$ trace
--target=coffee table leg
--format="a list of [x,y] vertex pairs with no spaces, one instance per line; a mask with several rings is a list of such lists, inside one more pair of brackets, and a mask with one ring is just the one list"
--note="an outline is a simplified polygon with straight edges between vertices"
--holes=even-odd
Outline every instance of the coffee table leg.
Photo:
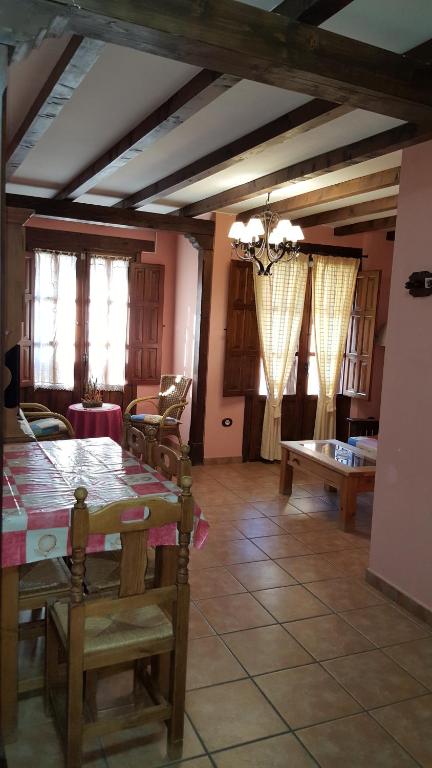
[[18,600],[19,580],[18,567],[9,567],[0,570],[0,729],[3,739],[10,740],[14,735],[17,723],[18,675]]
[[290,496],[292,493],[293,469],[288,463],[288,458],[289,454],[288,449],[281,446],[281,457],[280,476],[279,493],[281,494]]
[[348,530],[353,527],[356,510],[357,495],[356,492],[356,484],[348,479],[345,479],[340,490],[340,518],[341,528],[344,530]]

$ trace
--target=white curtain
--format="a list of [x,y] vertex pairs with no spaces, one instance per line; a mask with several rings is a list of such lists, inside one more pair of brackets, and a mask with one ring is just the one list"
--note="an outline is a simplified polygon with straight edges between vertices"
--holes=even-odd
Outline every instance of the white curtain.
[[316,357],[319,381],[319,393],[314,434],[314,439],[325,439],[334,438],[336,434],[336,397],[339,387],[341,368],[350,319],[359,263],[357,259],[323,256],[314,256],[312,277],[313,301],[312,305],[315,335]]
[[280,262],[274,265],[270,276],[259,276],[254,272],[254,282],[258,325],[262,358],[267,389],[267,399],[265,409],[261,449],[261,456],[269,460],[280,459],[281,455],[280,445],[281,435],[281,404],[284,390],[292,368],[297,348],[303,313],[308,270],[308,257],[300,254],[296,259],[286,262]]
[[73,390],[74,385],[76,311],[76,255],[55,252],[35,251],[34,335],[34,388],[43,388]]
[[96,379],[100,390],[122,390],[125,384],[125,373],[127,330],[128,300],[128,260],[124,259],[92,256],[90,262],[89,332],[88,336],[89,378]]

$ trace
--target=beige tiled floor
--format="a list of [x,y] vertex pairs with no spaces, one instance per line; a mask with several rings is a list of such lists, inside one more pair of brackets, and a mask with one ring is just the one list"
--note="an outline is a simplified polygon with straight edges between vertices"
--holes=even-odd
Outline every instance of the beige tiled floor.
[[[367,562],[372,500],[369,495],[360,496],[355,533],[346,535],[338,530],[337,497],[311,478],[297,476],[290,501],[278,495],[278,465],[255,464],[194,467],[194,493],[211,525],[208,543],[202,550],[191,552],[190,582],[192,596],[184,750],[182,759],[171,764],[166,753],[166,733],[163,726],[140,728],[87,745],[84,768],[160,768],[169,764],[181,768],[394,768],[432,767],[432,628],[422,625],[367,585],[363,579]],[[7,747],[8,768],[27,768],[33,755],[40,755],[42,741],[46,758],[38,764],[61,768],[61,752],[52,722],[43,713],[40,696],[21,700],[19,741]],[[105,680],[101,695],[119,695],[119,685]]]

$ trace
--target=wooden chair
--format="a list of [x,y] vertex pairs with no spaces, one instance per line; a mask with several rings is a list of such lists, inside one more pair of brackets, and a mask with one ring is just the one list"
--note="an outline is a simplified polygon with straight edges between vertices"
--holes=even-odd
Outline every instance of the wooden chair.
[[[118,589],[120,581],[120,570],[121,550],[93,553],[87,556],[86,561],[85,588],[89,595],[100,595]],[[190,477],[192,468],[189,456],[189,446],[181,445],[181,454],[179,455],[172,449],[162,445],[157,445],[154,449],[153,454],[155,462],[155,466],[162,475],[171,480],[175,475],[179,488],[183,477]],[[129,449],[140,461],[145,453],[145,440],[141,431],[131,426],[128,433]],[[145,579],[146,589],[153,588],[155,577],[155,558],[153,549],[149,547],[147,569]]]
[[[191,477],[182,479],[182,494],[175,503],[158,497],[141,497],[112,503],[90,514],[85,502],[87,490],[79,487],[75,492],[76,502],[72,511],[71,537],[72,551],[72,588],[69,602],[57,602],[49,609],[46,657],[46,675],[47,695],[57,715],[56,690],[62,679],[59,654],[66,654],[67,687],[66,726],[66,768],[79,768],[82,763],[82,741],[84,737],[99,737],[114,731],[132,728],[153,721],[166,721],[168,728],[168,748],[171,756],[178,757],[182,747],[183,733],[189,607],[190,597],[188,579],[189,544],[193,523],[193,499],[191,493]],[[152,703],[132,711],[111,711],[111,718],[86,719],[83,705],[84,691],[84,676],[86,672],[128,663],[137,668],[138,661],[170,653],[170,689],[167,699],[159,692],[157,682],[149,672],[142,673],[134,691],[144,682]],[[121,577],[118,598],[92,598],[84,595],[83,584],[88,536],[92,534],[105,534],[120,533],[122,541]],[[176,522],[179,534],[179,549],[176,583],[146,591],[145,582],[148,529]],[[139,520],[121,520],[124,513],[136,507],[148,509],[148,518]]]
[[[128,444],[128,430],[132,426],[142,431],[146,438],[147,448],[146,462],[151,464],[153,447],[164,440],[167,436],[174,436],[181,444],[180,427],[182,414],[187,404],[186,397],[192,382],[190,378],[178,375],[162,375],[160,382],[160,390],[158,395],[139,398],[134,399],[127,407],[124,414],[124,430],[123,443],[126,448]],[[132,413],[133,409],[142,402],[150,403],[157,413]]]
[[74,430],[69,420],[61,414],[52,411],[44,405],[37,403],[21,403],[20,406],[22,413],[29,424],[34,435],[38,441],[51,440],[60,440],[74,438]]
[[[19,570],[19,589],[18,612],[32,611],[32,617],[30,621],[19,621],[19,640],[29,640],[46,635],[46,619],[48,607],[55,601],[69,596],[71,584],[69,571],[62,558],[55,558],[22,565]],[[43,688],[43,677],[35,677],[27,680],[21,680],[18,689],[22,692]],[[45,611],[44,617],[33,618],[33,612],[40,612]]]

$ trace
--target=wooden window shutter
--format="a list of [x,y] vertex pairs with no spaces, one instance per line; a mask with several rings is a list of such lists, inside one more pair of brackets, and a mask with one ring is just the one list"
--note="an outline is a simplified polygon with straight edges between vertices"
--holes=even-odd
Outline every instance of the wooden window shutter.
[[343,394],[355,398],[369,399],[373,356],[374,338],[380,276],[380,271],[376,270],[359,272],[357,279],[353,305],[347,339],[345,355],[343,383]]
[[33,386],[33,307],[34,285],[34,253],[26,253],[24,257],[24,291],[23,304],[22,337],[20,341],[20,381],[22,387]]
[[223,393],[224,397],[231,396],[243,395],[257,390],[260,358],[260,348],[255,305],[252,264],[245,262],[231,260],[230,264],[228,302],[226,329],[226,339]]
[[130,291],[128,362],[128,383],[134,385],[159,383],[161,372],[164,280],[164,265],[132,263],[130,269]]

